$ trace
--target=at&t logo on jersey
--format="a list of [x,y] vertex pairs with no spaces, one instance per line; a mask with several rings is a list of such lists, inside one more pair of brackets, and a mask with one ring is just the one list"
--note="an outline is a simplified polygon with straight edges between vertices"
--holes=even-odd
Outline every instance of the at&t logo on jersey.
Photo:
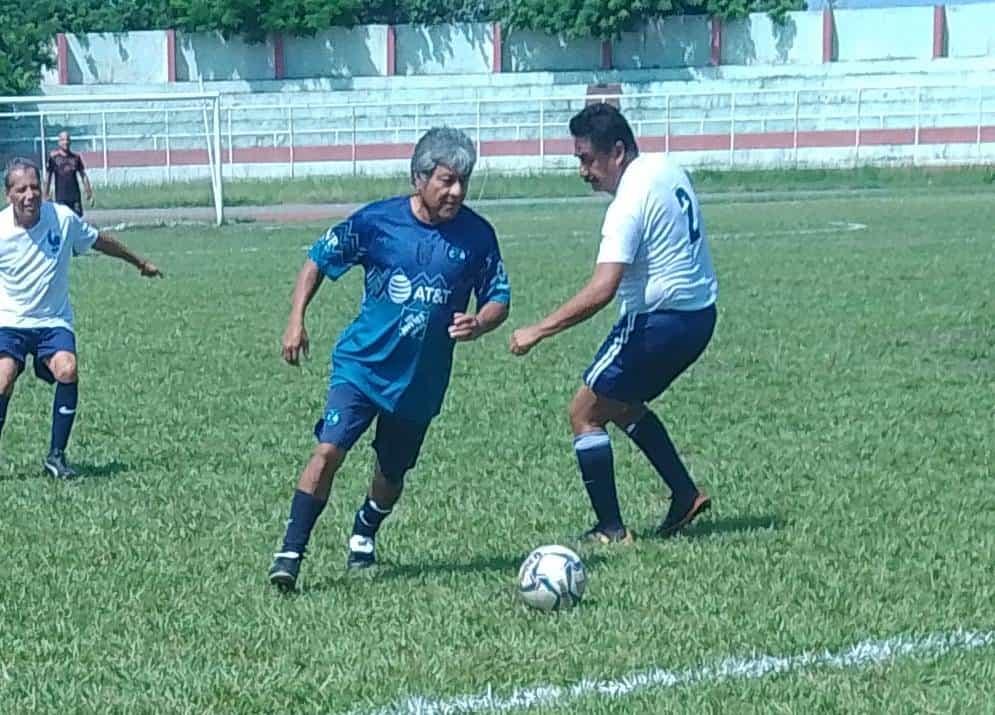
[[403,272],[397,271],[388,280],[386,290],[388,298],[394,303],[400,305],[411,301],[434,305],[443,305],[448,302],[452,294],[452,290],[448,288],[444,278],[440,276],[429,277],[425,274],[420,274],[413,280],[409,279]]

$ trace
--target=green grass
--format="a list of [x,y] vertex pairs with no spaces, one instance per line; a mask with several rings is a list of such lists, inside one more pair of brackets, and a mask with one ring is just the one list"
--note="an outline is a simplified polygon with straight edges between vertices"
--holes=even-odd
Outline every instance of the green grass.
[[[591,523],[591,512],[576,471],[564,409],[587,362],[613,320],[609,310],[518,360],[505,350],[512,325],[533,320],[565,298],[589,275],[603,204],[492,208],[515,292],[511,323],[477,343],[459,347],[447,407],[432,428],[407,492],[379,539],[383,565],[372,579],[344,573],[344,542],[372,468],[368,439],[360,443],[341,472],[315,536],[298,597],[282,598],[267,588],[265,572],[281,536],[296,475],[312,446],[310,430],[324,400],[328,347],[354,313],[362,285],[358,274],[321,288],[309,317],[314,356],[299,371],[282,365],[278,353],[292,279],[317,228],[127,231],[121,237],[159,262],[168,279],[148,282],[107,258],[82,258],[73,267],[82,374],[80,414],[70,453],[90,476],[71,485],[42,478],[38,464],[47,444],[51,389],[26,375],[18,384],[3,436],[0,470],[0,528],[7,566],[0,584],[0,701],[3,712],[198,713],[363,713],[415,694],[433,698],[622,676],[635,670],[695,668],[726,657],[836,650],[868,638],[995,627],[993,460],[995,205],[986,197],[904,195],[704,206],[722,290],[717,336],[700,362],[655,405],[717,507],[685,537],[667,543],[641,538],[633,548],[584,552],[591,582],[581,608],[555,617],[529,612],[517,600],[514,579],[519,561],[534,545],[563,541]],[[750,681],[707,682],[612,700],[593,696],[539,711],[576,714],[631,713],[994,712],[995,650],[852,670],[811,669]],[[658,479],[622,434],[614,433],[619,487],[628,524],[644,536],[667,508]],[[866,229],[846,232],[833,222],[861,223]]]
[[[931,168],[885,168],[868,166],[857,169],[747,170],[720,171],[712,170],[694,171],[697,189],[704,193],[821,190],[886,189],[904,191],[966,190],[989,191],[995,177],[992,169],[983,167]],[[403,176],[360,176],[296,178],[281,181],[259,180],[232,180],[225,183],[225,203],[229,206],[367,202],[384,196],[407,193],[410,182]],[[478,171],[471,186],[471,199],[548,198],[588,195],[591,191],[572,171],[517,175],[500,174]],[[96,187],[97,208],[106,209],[213,206],[208,181],[159,185],[123,185]]]

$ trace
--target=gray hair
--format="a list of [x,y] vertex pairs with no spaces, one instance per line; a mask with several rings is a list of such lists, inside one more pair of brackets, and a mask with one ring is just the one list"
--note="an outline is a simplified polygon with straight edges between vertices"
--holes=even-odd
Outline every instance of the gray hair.
[[12,186],[12,174],[19,171],[34,170],[40,182],[41,174],[39,166],[33,160],[22,157],[14,157],[8,161],[5,167],[4,178],[5,191],[9,191]]
[[458,129],[447,127],[436,127],[427,131],[418,142],[414,150],[411,161],[411,181],[416,184],[419,179],[427,180],[439,165],[443,165],[454,171],[463,181],[470,178],[477,158],[474,144],[465,133]]

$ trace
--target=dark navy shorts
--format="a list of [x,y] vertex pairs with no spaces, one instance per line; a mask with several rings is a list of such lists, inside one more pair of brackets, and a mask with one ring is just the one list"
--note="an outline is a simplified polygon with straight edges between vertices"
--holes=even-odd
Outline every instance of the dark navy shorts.
[[377,424],[373,446],[382,474],[390,480],[399,480],[416,464],[429,424],[404,419],[383,410],[351,383],[333,383],[329,389],[323,417],[316,423],[314,433],[319,442],[333,445],[347,452],[377,417]]
[[13,328],[0,328],[0,355],[7,355],[15,359],[19,365],[19,371],[24,371],[27,355],[32,355],[34,371],[37,377],[49,383],[55,383],[55,378],[43,361],[58,352],[64,351],[76,354],[75,337],[73,331],[60,327],[53,328],[33,328],[29,329]]
[[697,311],[662,310],[649,313],[626,315],[617,322],[583,376],[584,381],[597,395],[631,404],[647,402],[657,397],[702,354],[712,336],[716,321],[716,309],[713,305]]

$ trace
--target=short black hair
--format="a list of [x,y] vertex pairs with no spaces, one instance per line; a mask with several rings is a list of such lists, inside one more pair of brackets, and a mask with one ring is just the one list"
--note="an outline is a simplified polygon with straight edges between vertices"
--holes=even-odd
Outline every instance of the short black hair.
[[598,102],[588,105],[570,120],[569,129],[573,137],[588,139],[595,150],[601,152],[611,152],[618,141],[623,143],[626,156],[633,158],[638,156],[638,148],[631,127],[620,111],[611,104]]
[[9,191],[12,186],[12,174],[17,171],[34,170],[39,181],[41,180],[41,174],[39,166],[33,160],[22,157],[14,157],[6,163],[4,177],[5,191]]

